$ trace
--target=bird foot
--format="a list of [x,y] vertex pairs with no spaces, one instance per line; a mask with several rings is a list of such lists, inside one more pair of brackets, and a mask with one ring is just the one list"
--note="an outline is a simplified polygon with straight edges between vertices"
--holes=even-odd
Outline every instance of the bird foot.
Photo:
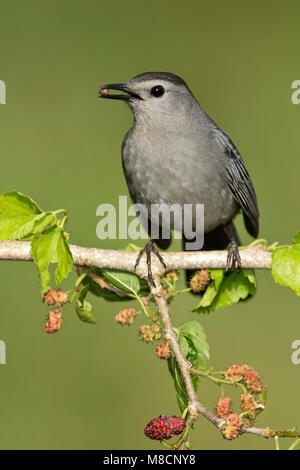
[[233,272],[236,270],[239,272],[241,269],[241,260],[238,248],[238,244],[234,241],[232,241],[228,244],[227,249],[228,253],[227,257],[226,268],[225,270],[227,274],[229,272]]
[[135,265],[134,269],[136,270],[137,267],[143,255],[146,254],[147,265],[148,271],[148,280],[150,284],[154,287],[156,287],[153,277],[151,265],[151,255],[152,253],[156,255],[159,260],[166,270],[166,265],[162,257],[159,252],[156,248],[153,243],[153,240],[150,240],[146,245],[140,252],[138,255]]

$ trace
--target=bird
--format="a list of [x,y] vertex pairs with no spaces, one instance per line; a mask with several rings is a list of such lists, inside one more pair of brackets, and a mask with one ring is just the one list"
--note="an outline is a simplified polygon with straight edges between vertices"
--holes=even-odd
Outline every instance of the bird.
[[[228,136],[205,112],[184,80],[175,74],[167,72],[145,72],[134,77],[125,83],[115,83],[101,86],[98,93],[101,98],[125,101],[133,113],[134,120],[122,143],[122,166],[132,202],[136,204],[141,204],[149,210],[154,207],[169,207],[175,204],[184,210],[187,205],[204,204],[204,237],[203,250],[228,250],[226,272],[241,270],[241,261],[238,249],[240,242],[233,220],[238,212],[242,211],[245,226],[250,236],[257,238],[259,227],[259,212],[253,184],[240,154],[233,142]],[[155,254],[166,268],[162,255],[155,246],[165,250],[169,245],[172,237],[162,237],[161,233],[151,239],[137,256],[136,268],[142,256],[146,253],[148,269],[148,281],[155,286],[151,268],[151,253]],[[183,249],[188,251],[188,240],[183,233]],[[194,271],[187,271],[187,281],[191,276]]]

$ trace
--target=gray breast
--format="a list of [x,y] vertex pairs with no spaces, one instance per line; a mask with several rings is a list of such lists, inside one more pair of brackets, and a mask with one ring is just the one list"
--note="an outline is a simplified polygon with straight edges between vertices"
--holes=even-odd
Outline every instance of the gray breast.
[[131,129],[125,137],[122,148],[122,163],[132,202],[143,204],[150,210],[152,205],[164,205],[169,206],[173,204],[179,204],[184,212],[184,204],[204,204],[204,219],[205,233],[231,220],[238,211],[238,207],[226,185],[226,179],[224,175],[224,163],[222,155],[218,154],[218,149],[196,139],[189,139],[183,136],[174,138],[162,138],[150,139],[146,134],[140,135],[137,129]]

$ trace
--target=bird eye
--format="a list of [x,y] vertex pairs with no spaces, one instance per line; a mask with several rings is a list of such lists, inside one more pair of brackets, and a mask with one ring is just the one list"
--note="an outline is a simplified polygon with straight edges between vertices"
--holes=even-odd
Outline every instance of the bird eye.
[[155,86],[151,89],[151,94],[155,97],[157,98],[162,96],[163,95],[165,91],[163,86],[159,85]]

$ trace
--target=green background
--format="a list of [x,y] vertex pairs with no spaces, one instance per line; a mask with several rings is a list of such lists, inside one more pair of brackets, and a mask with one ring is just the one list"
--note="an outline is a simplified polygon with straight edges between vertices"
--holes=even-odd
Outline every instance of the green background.
[[[103,202],[117,204],[119,195],[128,194],[121,167],[120,147],[124,135],[131,125],[132,117],[124,103],[98,100],[98,86],[108,83],[125,81],[139,73],[147,71],[171,71],[183,77],[208,113],[232,138],[242,154],[255,185],[261,214],[261,236],[272,242],[289,243],[299,227],[299,131],[300,107],[291,103],[291,83],[299,78],[299,22],[300,6],[298,1],[215,1],[113,1],[19,1],[1,2],[0,57],[0,78],[7,84],[7,104],[0,106],[1,192],[17,189],[31,196],[46,210],[67,208],[71,216],[67,226],[72,235],[72,244],[121,249],[127,242],[115,240],[99,241],[96,236],[96,207]],[[161,414],[178,414],[176,398],[166,364],[155,357],[153,347],[137,341],[137,328],[140,318],[132,328],[121,328],[112,318],[123,305],[91,297],[97,326],[80,323],[71,305],[64,308],[64,327],[56,336],[46,335],[43,327],[47,309],[41,302],[37,272],[33,263],[0,262],[1,296],[0,337],[7,344],[7,364],[0,366],[0,448],[5,449],[105,449],[148,449],[161,447],[144,436],[143,428],[150,419]],[[270,387],[268,407],[256,424],[280,429],[300,425],[299,399],[300,367],[291,363],[291,342],[300,338],[300,302],[292,292],[273,283],[269,272],[257,273],[259,287],[256,297],[251,301],[201,317],[190,311],[197,300],[187,295],[173,302],[173,322],[178,326],[185,320],[198,318],[205,329],[211,349],[211,364],[219,371],[233,362],[247,363],[258,369]],[[233,442],[226,442],[211,424],[200,418],[190,439],[196,449],[272,449],[275,443],[253,436],[243,436]],[[217,387],[203,382],[199,390],[201,401],[213,409],[218,395]],[[250,241],[239,218],[238,224],[244,243]],[[75,279],[75,274],[63,287],[68,287]],[[172,248],[180,249],[178,241]],[[235,404],[239,396],[234,392]]]

